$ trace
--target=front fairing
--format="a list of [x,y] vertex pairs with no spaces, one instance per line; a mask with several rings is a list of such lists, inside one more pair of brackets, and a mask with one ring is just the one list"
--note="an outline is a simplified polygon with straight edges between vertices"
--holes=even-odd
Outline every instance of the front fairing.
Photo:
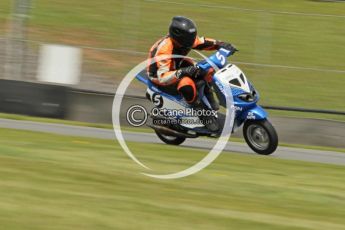
[[247,94],[248,94],[248,93],[241,89],[233,87],[231,87],[231,91],[232,91],[234,105],[239,107],[246,108],[250,108],[256,105],[259,100],[259,95],[253,86],[250,82],[248,82],[250,87],[250,92],[249,94],[253,94],[253,92],[255,92],[255,96],[253,96],[253,100],[251,101],[246,101],[240,98],[240,95]]
[[[213,77],[213,82],[212,82],[218,98],[220,102],[221,106],[226,107],[225,102],[225,96],[224,89],[231,90],[231,94],[233,98],[233,102],[235,107],[239,107],[243,109],[247,109],[255,106],[259,99],[259,95],[251,83],[247,79],[244,75],[243,78],[245,78],[245,84],[242,84],[241,87],[232,85],[230,82],[235,78],[232,72],[232,69],[236,68],[240,71],[235,65],[230,64],[223,69],[220,69]],[[250,100],[244,100],[244,95],[250,96]],[[238,73],[243,74],[243,71]]]

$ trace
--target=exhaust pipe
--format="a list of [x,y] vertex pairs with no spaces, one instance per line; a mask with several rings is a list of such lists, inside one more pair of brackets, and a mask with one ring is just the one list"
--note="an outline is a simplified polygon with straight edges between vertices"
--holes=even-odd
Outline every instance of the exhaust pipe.
[[149,124],[151,125],[146,125],[149,127],[162,134],[176,137],[187,138],[195,138],[199,136],[196,133],[195,135],[186,133],[179,132],[175,130],[171,129],[167,127],[157,125]]

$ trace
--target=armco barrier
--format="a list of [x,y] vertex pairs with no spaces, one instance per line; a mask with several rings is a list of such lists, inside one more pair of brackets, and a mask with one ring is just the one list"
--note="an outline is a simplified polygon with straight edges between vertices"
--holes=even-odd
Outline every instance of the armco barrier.
[[0,112],[22,114],[27,115],[48,117],[57,118],[64,118],[66,113],[67,103],[68,101],[67,96],[68,88],[64,86],[51,85],[47,84],[42,84],[27,82],[8,80],[0,80]]
[[[292,111],[297,112],[314,113],[318,113],[336,115],[345,115],[345,111],[328,110],[320,109],[304,108],[296,107],[276,106],[265,105],[261,105],[263,108],[273,110]],[[87,90],[78,90],[75,89],[71,90],[75,93],[82,94],[91,94],[101,96],[110,97],[114,97],[114,93],[107,93],[95,91]],[[139,99],[145,100],[147,99],[143,96],[127,95],[129,96],[125,96],[126,98]]]

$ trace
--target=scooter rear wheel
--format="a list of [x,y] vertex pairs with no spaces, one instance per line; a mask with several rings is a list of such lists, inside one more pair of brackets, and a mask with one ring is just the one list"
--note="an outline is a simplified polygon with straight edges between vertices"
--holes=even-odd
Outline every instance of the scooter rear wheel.
[[159,138],[161,140],[165,143],[167,144],[174,145],[179,145],[183,143],[186,139],[187,138],[182,137],[178,137],[166,135],[161,133],[157,131],[155,131],[156,134]]
[[268,155],[273,153],[276,149],[278,145],[278,136],[274,128],[271,123],[267,120],[247,120],[244,125],[243,128],[243,134],[246,142],[252,150],[259,154],[264,155]]

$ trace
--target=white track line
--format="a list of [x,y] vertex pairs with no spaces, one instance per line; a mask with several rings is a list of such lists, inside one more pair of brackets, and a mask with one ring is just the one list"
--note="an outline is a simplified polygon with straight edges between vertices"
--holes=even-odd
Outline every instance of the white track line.
[[[238,64],[252,66],[264,67],[273,68],[292,69],[299,70],[308,70],[318,72],[342,73],[345,73],[345,70],[329,69],[325,69],[314,67],[293,66],[280,65],[257,63],[246,62],[237,61],[231,63]],[[124,53],[132,55],[137,55],[146,56],[149,54],[148,53],[140,51],[129,50],[123,49],[106,48],[87,46],[79,46],[79,48],[86,49],[90,49],[99,51],[112,52]],[[22,40],[22,41],[35,43],[38,44],[43,44],[46,42],[40,41],[26,40]],[[1,38],[0,38],[0,40],[6,40]],[[149,1],[154,1],[152,0],[146,0]]]
[[325,69],[309,67],[305,67],[289,66],[281,65],[263,64],[256,63],[244,62],[234,62],[232,63],[239,64],[255,66],[263,67],[278,68],[292,69],[301,70],[308,70],[322,72],[326,72],[341,73],[345,73],[345,70],[341,70]]
[[[243,11],[256,12],[262,12],[274,14],[280,14],[291,15],[304,16],[323,17],[324,17],[345,18],[345,15],[324,14],[310,13],[299,12],[285,11],[274,11],[257,9],[245,8],[229,6],[218,5],[212,4],[197,4],[198,7],[216,8],[221,9],[230,9]],[[185,3],[172,1],[156,0],[144,0],[147,2],[153,2],[169,4],[181,5],[190,6],[196,6],[196,5],[189,3]]]
[[[245,65],[262,67],[277,68],[293,69],[300,70],[307,70],[319,72],[324,72],[341,73],[345,73],[345,70],[327,69],[318,68],[312,67],[289,66],[283,65],[277,65],[269,64],[257,63],[245,62],[235,61],[237,62],[232,62],[232,63]],[[136,51],[127,50],[121,49],[103,48],[99,48],[87,46],[82,46],[79,48],[89,49],[93,49],[103,51],[116,52],[132,54],[146,56],[147,54],[146,52]]]

